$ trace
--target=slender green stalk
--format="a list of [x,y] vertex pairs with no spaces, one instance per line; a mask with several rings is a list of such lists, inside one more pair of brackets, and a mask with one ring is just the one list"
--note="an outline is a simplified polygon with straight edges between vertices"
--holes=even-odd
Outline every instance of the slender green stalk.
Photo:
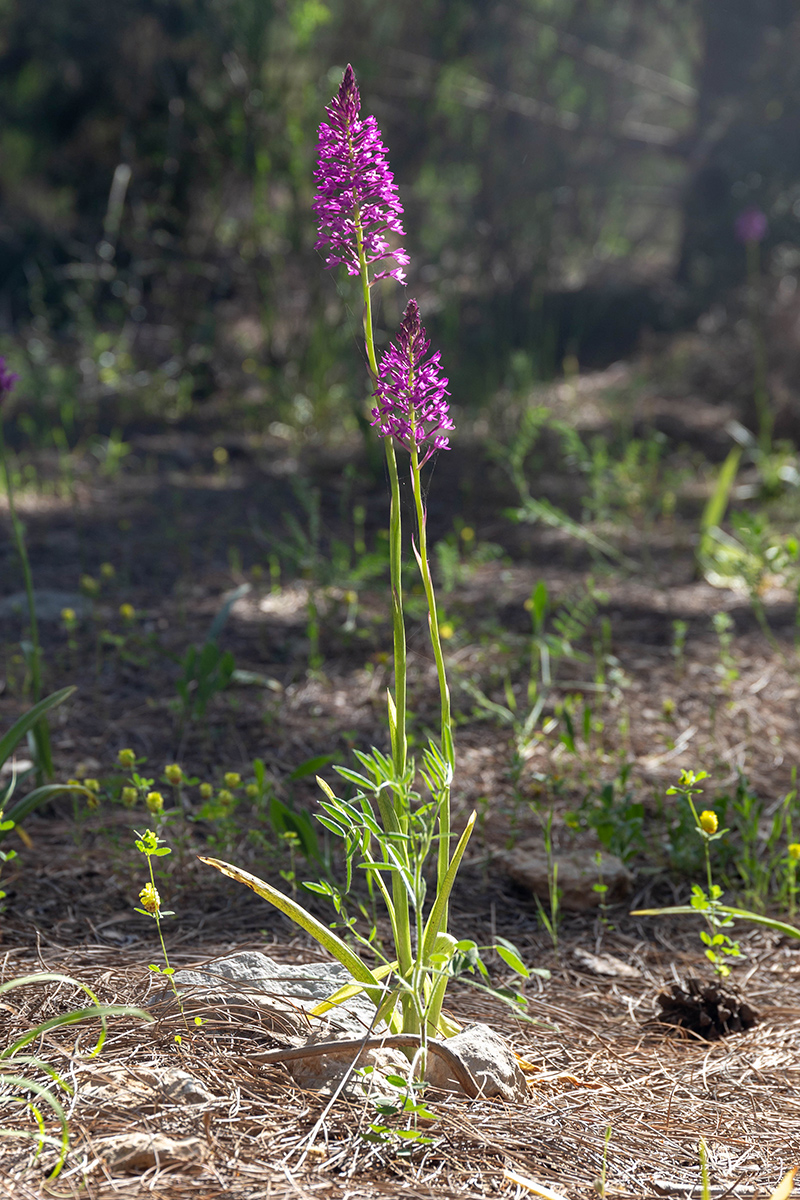
[[[407,762],[407,658],[401,571],[402,553],[402,526],[399,481],[395,452],[391,439],[387,437],[385,444],[390,486],[389,548],[394,660],[394,695],[390,704],[390,732],[395,773],[398,783],[405,778]],[[399,971],[402,978],[409,982],[414,965],[408,893],[398,872],[392,872],[392,890],[394,909],[394,931]],[[377,379],[378,367],[375,349],[369,271],[364,248],[360,214],[356,205],[355,223],[364,309],[364,334],[368,365],[373,382]],[[378,800],[384,825],[388,833],[398,833],[397,851],[408,862],[407,823],[395,799],[389,801],[380,796]],[[404,1029],[408,1031],[413,1023],[412,1010],[413,995],[405,994],[402,1000],[404,1012]]]
[[[16,511],[12,480],[8,464],[2,422],[0,419],[0,455],[6,487],[13,537],[22,568],[27,601],[31,643],[33,648],[30,665],[32,697],[35,705],[41,698],[41,653],[32,576],[23,529]],[[33,729],[37,753],[37,782],[41,783],[43,777],[52,778],[53,771],[48,722],[43,716]]]
[[[427,547],[426,514],[422,494],[418,449],[412,438],[411,463],[412,486],[416,511],[419,543],[418,561],[429,610],[429,630],[439,683],[441,715],[441,738],[442,752],[452,778],[455,766],[455,758],[452,728],[450,698],[440,634],[434,587],[428,559]],[[441,797],[439,810],[438,887],[441,888],[449,866],[451,824],[450,819],[450,781],[448,780]],[[447,911],[445,910],[440,932],[447,933]]]

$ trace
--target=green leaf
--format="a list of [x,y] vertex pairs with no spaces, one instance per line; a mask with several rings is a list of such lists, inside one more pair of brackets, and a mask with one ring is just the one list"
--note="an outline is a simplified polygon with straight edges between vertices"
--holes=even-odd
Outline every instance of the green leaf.
[[309,759],[302,763],[291,772],[287,778],[291,781],[298,781],[311,775],[316,775],[318,771],[333,762],[335,755],[329,754],[323,754]]
[[710,530],[720,525],[724,517],[742,454],[742,446],[735,446],[730,451],[718,473],[714,489],[705,507],[700,521],[701,537],[698,553],[700,557],[707,556],[709,549],[709,536]]
[[[69,792],[85,795],[89,794],[83,786],[77,785],[55,784],[49,784],[35,789],[22,798],[5,814],[12,823],[11,827],[18,825],[33,811],[40,805],[61,794]],[[0,827],[0,842],[5,837],[8,830]]]
[[53,693],[36,704],[15,723],[0,740],[0,766],[4,764],[19,742],[44,714],[65,701],[76,689],[73,685]]
[[[737,917],[758,924],[789,937],[800,938],[800,928],[750,911],[722,905],[717,907],[716,912],[723,916]],[[688,915],[696,915],[696,910],[690,906],[676,906],[659,909],[637,910],[629,914],[636,916]]]
[[499,957],[513,970],[525,978],[530,978],[530,972],[522,960],[514,947],[509,944],[503,944],[503,940],[498,938],[498,943],[494,948]]
[[477,812],[473,811],[459,840],[444,878],[437,894],[426,924],[423,936],[423,958],[426,959],[428,955],[434,951],[436,940],[439,934],[451,891],[462,859],[477,819]]
[[283,894],[264,881],[244,870],[226,862],[210,857],[198,856],[199,861],[213,867],[230,878],[245,885],[272,904],[308,933],[331,953],[350,973],[355,980],[366,985],[365,990],[377,1007],[382,998],[382,991],[376,976],[345,942],[293,900]]

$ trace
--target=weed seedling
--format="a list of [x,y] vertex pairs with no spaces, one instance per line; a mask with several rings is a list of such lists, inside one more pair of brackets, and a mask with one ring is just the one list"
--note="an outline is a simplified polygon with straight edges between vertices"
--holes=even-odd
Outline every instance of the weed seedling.
[[[152,861],[153,857],[164,857],[172,852],[155,833],[148,829],[142,834],[136,833],[135,847],[146,857],[150,880],[140,891],[139,898],[142,907],[134,910],[142,915],[151,917],[155,921],[160,942],[165,965],[149,964],[149,969],[153,972],[167,977],[181,1012],[186,1028],[188,1024],[182,1000],[174,981],[174,969],[170,965],[161,927],[163,917],[175,916],[174,912],[161,909],[161,899],[155,883]],[[179,1036],[175,1039],[180,1042]]]

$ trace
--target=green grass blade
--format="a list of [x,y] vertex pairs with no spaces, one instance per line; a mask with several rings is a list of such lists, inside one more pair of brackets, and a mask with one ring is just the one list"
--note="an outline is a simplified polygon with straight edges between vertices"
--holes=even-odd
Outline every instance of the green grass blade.
[[[713,911],[719,915],[737,917],[761,925],[785,936],[800,938],[800,928],[750,911],[723,905],[715,905]],[[704,916],[704,910],[686,905],[655,909],[633,911],[630,915],[637,916],[690,915]]]
[[441,931],[441,926],[455,879],[462,859],[477,819],[477,813],[473,811],[460,838],[428,918],[423,936],[423,961],[427,962],[430,954],[434,951],[436,939]]
[[6,733],[0,740],[0,766],[8,759],[19,742],[36,724],[42,716],[65,700],[77,689],[73,685],[60,690],[43,699],[26,712]]
[[724,518],[742,455],[742,446],[736,446],[732,448],[719,471],[714,488],[702,514],[700,523],[701,535],[699,555],[704,557],[708,552],[709,533],[712,528],[719,526]]

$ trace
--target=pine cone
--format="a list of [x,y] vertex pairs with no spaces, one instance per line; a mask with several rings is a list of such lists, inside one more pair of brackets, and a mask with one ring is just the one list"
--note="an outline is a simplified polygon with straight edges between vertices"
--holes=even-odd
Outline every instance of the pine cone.
[[730,1034],[750,1029],[758,1022],[759,1013],[751,1006],[733,989],[725,988],[718,982],[706,982],[694,977],[687,977],[683,985],[674,983],[658,995],[657,1003],[662,1012],[657,1022],[691,1030],[705,1040],[714,1041]]

